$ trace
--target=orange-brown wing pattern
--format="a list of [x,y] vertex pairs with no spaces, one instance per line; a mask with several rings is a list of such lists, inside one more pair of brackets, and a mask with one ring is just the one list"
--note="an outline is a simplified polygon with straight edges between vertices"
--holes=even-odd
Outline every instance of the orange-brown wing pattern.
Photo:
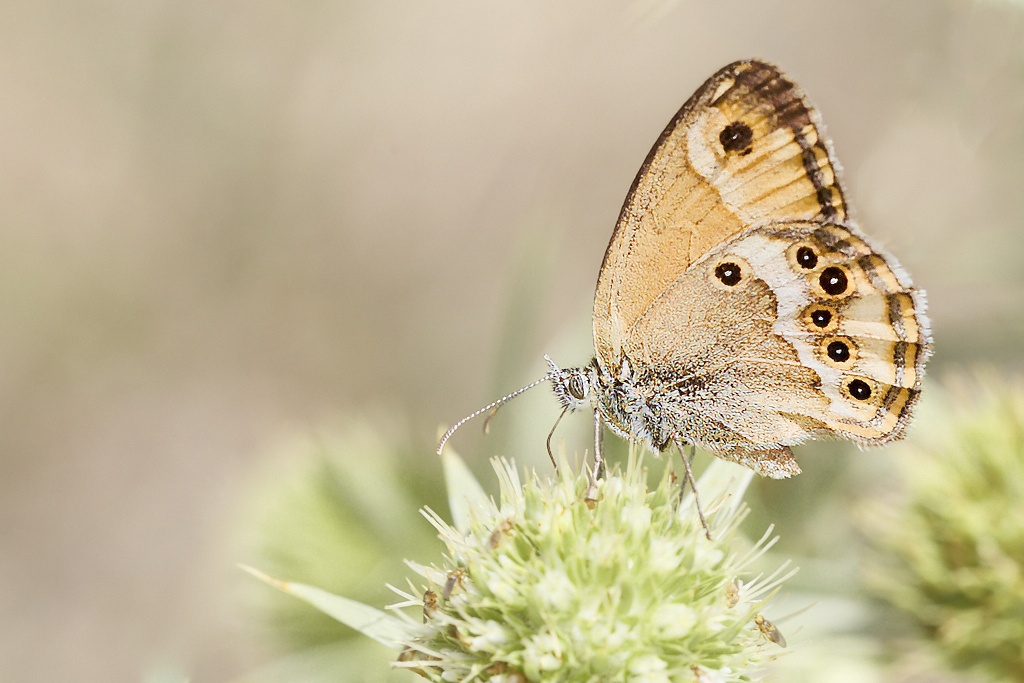
[[777,221],[804,220],[839,223],[847,218],[847,209],[832,156],[815,111],[809,106],[800,90],[773,65],[757,61],[739,61],[722,69],[697,90],[664,130],[643,164],[627,196],[602,265],[595,298],[594,331],[598,359],[608,367],[618,358],[624,335],[649,306],[696,260],[711,248],[748,227]]

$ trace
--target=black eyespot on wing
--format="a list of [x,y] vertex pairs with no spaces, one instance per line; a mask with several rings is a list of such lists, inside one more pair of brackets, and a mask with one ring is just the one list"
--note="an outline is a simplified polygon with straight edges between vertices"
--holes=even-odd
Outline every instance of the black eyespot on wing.
[[[799,319],[802,329],[816,335],[826,334],[834,332],[840,327],[841,316],[834,306],[824,301],[814,301],[801,312]],[[832,340],[819,337],[819,342],[826,344]]]
[[740,121],[736,121],[726,126],[720,133],[719,138],[721,144],[725,152],[742,152],[750,147],[753,137],[753,133],[750,127],[746,124]]
[[731,287],[739,283],[742,278],[741,268],[738,264],[731,262],[723,262],[716,267],[714,273],[716,278],[726,285]]
[[834,266],[830,266],[823,271],[819,277],[819,283],[823,291],[827,294],[833,296],[837,296],[843,294],[847,289],[849,285],[848,277],[841,267]]
[[828,344],[826,351],[829,358],[838,363],[843,363],[849,360],[851,356],[850,349],[846,342],[839,340],[835,340]]
[[846,386],[851,396],[857,400],[864,401],[870,398],[872,393],[870,386],[864,381],[860,379],[854,379]]
[[797,262],[802,268],[809,269],[815,268],[818,262],[818,258],[813,249],[806,246],[798,248],[796,255]]
[[816,309],[810,313],[810,319],[815,326],[821,328],[826,328],[830,323],[832,319],[832,312],[826,309]]

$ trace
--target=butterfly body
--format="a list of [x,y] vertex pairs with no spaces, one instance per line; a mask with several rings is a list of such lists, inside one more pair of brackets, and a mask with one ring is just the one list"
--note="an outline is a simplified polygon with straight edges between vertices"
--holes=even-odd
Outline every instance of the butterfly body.
[[778,479],[800,473],[789,447],[811,438],[831,435],[864,444],[879,444],[902,436],[917,398],[931,340],[922,296],[892,256],[872,244],[851,220],[832,153],[817,116],[797,87],[772,65],[747,60],[724,67],[698,90],[664,130],[641,168],[626,199],[601,268],[594,307],[595,358],[588,366],[562,370],[552,364],[551,382],[566,410],[593,407],[600,422],[622,437],[644,441],[662,451],[672,443],[689,443]]

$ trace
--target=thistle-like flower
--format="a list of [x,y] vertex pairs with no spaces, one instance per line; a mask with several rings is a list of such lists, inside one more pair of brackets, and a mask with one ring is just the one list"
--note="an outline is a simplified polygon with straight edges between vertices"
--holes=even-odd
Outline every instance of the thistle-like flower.
[[[586,500],[587,480],[564,464],[554,481],[533,475],[522,482],[514,465],[506,460],[493,461],[500,484],[500,499],[496,503],[474,491],[479,485],[463,485],[471,494],[453,492],[453,526],[428,509],[425,513],[447,548],[445,567],[408,564],[425,582],[394,608],[422,608],[422,631],[407,641],[399,663],[437,681],[739,681],[750,680],[779,646],[763,636],[756,621],[766,597],[788,576],[785,565],[770,575],[744,584],[749,564],[774,543],[770,530],[751,548],[735,532],[747,511],[738,501],[749,479],[747,471],[727,463],[716,463],[700,484],[708,491],[721,494],[712,508],[713,542],[706,539],[690,496],[681,501],[669,468],[652,490],[647,487],[647,472],[635,451],[623,471],[613,470],[602,483],[597,502]],[[728,476],[738,477],[731,495],[722,489]],[[449,457],[447,471],[462,471],[459,461]]]
[[450,524],[432,510],[423,510],[448,551],[441,565],[406,564],[419,576],[404,589],[393,588],[403,599],[384,612],[300,584],[274,583],[367,635],[396,648],[400,654],[393,666],[409,669],[432,681],[493,681],[497,683],[611,681],[713,683],[758,680],[764,662],[782,652],[783,636],[763,615],[766,601],[794,571],[785,563],[768,575],[750,576],[752,566],[775,542],[770,528],[751,545],[736,529],[747,513],[741,499],[750,477],[750,470],[716,459],[697,484],[710,501],[708,519],[714,541],[706,539],[691,496],[683,497],[669,468],[652,488],[640,455],[633,450],[623,471],[614,467],[601,483],[596,501],[587,499],[588,480],[564,463],[553,478],[531,474],[522,480],[514,464],[501,458],[492,462],[501,486],[497,502],[487,496],[456,455],[443,455],[454,522]]

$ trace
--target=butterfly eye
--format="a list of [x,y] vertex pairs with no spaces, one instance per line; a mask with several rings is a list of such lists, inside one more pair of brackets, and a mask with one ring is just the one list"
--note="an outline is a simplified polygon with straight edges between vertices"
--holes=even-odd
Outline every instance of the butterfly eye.
[[714,273],[716,278],[727,286],[732,287],[739,283],[742,278],[742,273],[741,268],[738,264],[731,262],[723,262],[716,267]]
[[570,378],[568,385],[568,390],[572,397],[578,400],[582,400],[586,398],[587,394],[587,388],[584,383],[582,377],[575,375]]

